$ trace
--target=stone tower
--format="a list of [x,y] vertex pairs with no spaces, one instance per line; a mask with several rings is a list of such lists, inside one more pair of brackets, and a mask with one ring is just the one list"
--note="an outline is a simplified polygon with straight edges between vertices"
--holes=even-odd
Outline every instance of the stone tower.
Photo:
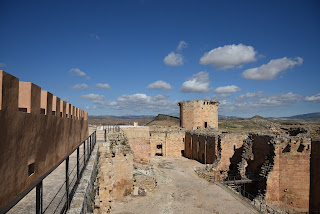
[[218,128],[218,108],[219,102],[214,100],[197,100],[193,101],[184,101],[177,103],[180,107],[180,125],[183,129],[184,128],[191,130],[194,126],[195,128],[199,126],[202,127]]

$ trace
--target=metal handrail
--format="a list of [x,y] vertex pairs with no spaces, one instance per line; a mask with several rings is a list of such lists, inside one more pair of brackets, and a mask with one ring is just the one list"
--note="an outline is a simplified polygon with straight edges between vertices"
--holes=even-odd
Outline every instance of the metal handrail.
[[[0,210],[0,214],[3,214],[9,211],[13,207],[22,199],[32,190],[36,187],[36,214],[44,213],[52,203],[52,202],[60,191],[63,189],[60,188],[43,212],[43,198],[42,200],[43,188],[42,181],[52,172],[64,161],[66,161],[66,181],[62,185],[66,184],[66,190],[68,190],[67,199],[63,208],[60,212],[64,212],[69,206],[71,201],[70,194],[75,188],[77,185],[77,181],[76,183],[69,193],[69,174],[68,170],[69,164],[69,156],[77,150],[77,175],[79,180],[86,165],[88,161],[92,151],[96,143],[96,131],[95,131],[83,141],[74,149],[63,158],[55,165],[30,185],[21,193],[10,202],[4,207]],[[84,144],[84,153],[80,158],[84,157],[82,169],[80,171],[79,154],[79,148]],[[61,203],[60,201],[56,209],[57,209]],[[66,195],[67,191],[66,192],[62,198]],[[85,153],[87,149],[87,155]],[[86,142],[88,143],[86,147]]]

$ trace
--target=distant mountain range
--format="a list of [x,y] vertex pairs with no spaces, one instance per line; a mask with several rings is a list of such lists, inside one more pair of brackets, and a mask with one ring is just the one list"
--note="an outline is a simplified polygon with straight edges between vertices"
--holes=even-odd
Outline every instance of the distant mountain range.
[[153,118],[157,116],[153,115],[125,115],[121,116],[107,115],[100,115],[96,116],[88,116],[93,119],[95,118],[104,119],[132,119],[149,118]]
[[285,117],[283,118],[292,119],[297,119],[312,120],[319,120],[320,118],[320,112],[315,112],[317,113],[310,113],[306,114],[296,115],[289,117]]
[[[97,116],[88,116],[93,119],[97,118],[102,119],[131,119],[150,118],[154,118],[157,116],[153,115],[125,115],[121,116],[107,115],[101,115]],[[296,115],[288,117],[273,117],[268,119],[270,119],[274,118],[275,119],[281,119],[279,118],[286,119],[294,119],[313,120],[320,120],[320,112],[316,112],[314,113],[310,113],[306,114]],[[218,115],[219,119],[228,119],[230,118],[243,119],[243,118],[235,116],[232,116]]]

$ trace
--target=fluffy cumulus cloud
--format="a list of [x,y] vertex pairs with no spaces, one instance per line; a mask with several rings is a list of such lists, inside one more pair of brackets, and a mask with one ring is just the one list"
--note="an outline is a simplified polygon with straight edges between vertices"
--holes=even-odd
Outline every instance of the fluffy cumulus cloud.
[[259,92],[249,93],[243,94],[236,98],[236,100],[239,100],[252,99],[261,97],[263,95],[263,91],[257,91]]
[[84,90],[88,89],[88,85],[86,84],[77,84],[75,85],[74,85],[70,88],[73,89],[84,89]]
[[109,84],[97,83],[96,86],[100,88],[108,90],[108,89],[112,89],[111,88]]
[[149,89],[163,90],[164,91],[169,90],[173,88],[169,83],[159,80],[160,81],[157,81],[148,85],[146,88]]
[[184,92],[189,93],[193,92],[202,93],[208,92],[210,90],[209,87],[210,83],[209,78],[209,73],[205,72],[206,71],[201,71],[200,73],[194,74],[192,78],[186,81],[182,84],[181,91]]
[[299,57],[297,57],[293,59],[285,57],[283,57],[283,58],[271,60],[268,64],[265,64],[259,67],[257,67],[245,70],[242,74],[244,78],[252,80],[271,80],[275,78],[281,72],[293,67],[297,65],[301,65],[303,63],[303,59]]
[[170,101],[167,96],[161,95],[157,95],[152,97],[145,94],[137,93],[138,94],[127,95],[123,95],[119,97],[116,101],[109,102],[108,104],[109,106],[113,106],[113,108],[120,110],[129,110],[139,112],[156,112],[177,113],[178,111],[177,102],[175,101]]
[[164,63],[168,66],[180,66],[184,64],[183,61],[183,56],[180,54],[172,52],[170,52],[164,59]]
[[82,71],[78,68],[73,68],[69,70],[69,72],[72,76],[73,75],[80,77],[83,77],[87,79],[89,79],[91,78],[87,76],[85,72]]
[[216,88],[214,92],[217,93],[223,94],[224,93],[232,93],[237,92],[241,90],[243,90],[239,87],[234,85],[229,85],[231,86],[224,86]]
[[320,93],[318,93],[318,94],[310,96],[307,96],[305,97],[305,101],[316,102],[320,102]]
[[177,47],[177,51],[181,51],[189,46],[188,45],[185,41],[180,41]]
[[227,45],[223,47],[219,47],[211,50],[203,55],[200,60],[200,64],[207,65],[211,65],[219,69],[227,69],[243,65],[241,64],[252,62],[256,60],[256,57],[257,53],[252,46],[248,46],[241,44],[237,44],[239,45],[232,44],[234,45]]

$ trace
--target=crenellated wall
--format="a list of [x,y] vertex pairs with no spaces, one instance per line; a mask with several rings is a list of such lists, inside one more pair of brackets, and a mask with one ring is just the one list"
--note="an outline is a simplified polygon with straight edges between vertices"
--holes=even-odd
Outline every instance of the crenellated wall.
[[19,82],[19,79],[3,71],[0,71],[0,174],[0,208],[2,208],[16,196],[22,192],[61,160],[74,149],[84,140],[88,137],[88,114],[82,110],[77,108],[46,91],[42,91],[40,87],[30,82]]

